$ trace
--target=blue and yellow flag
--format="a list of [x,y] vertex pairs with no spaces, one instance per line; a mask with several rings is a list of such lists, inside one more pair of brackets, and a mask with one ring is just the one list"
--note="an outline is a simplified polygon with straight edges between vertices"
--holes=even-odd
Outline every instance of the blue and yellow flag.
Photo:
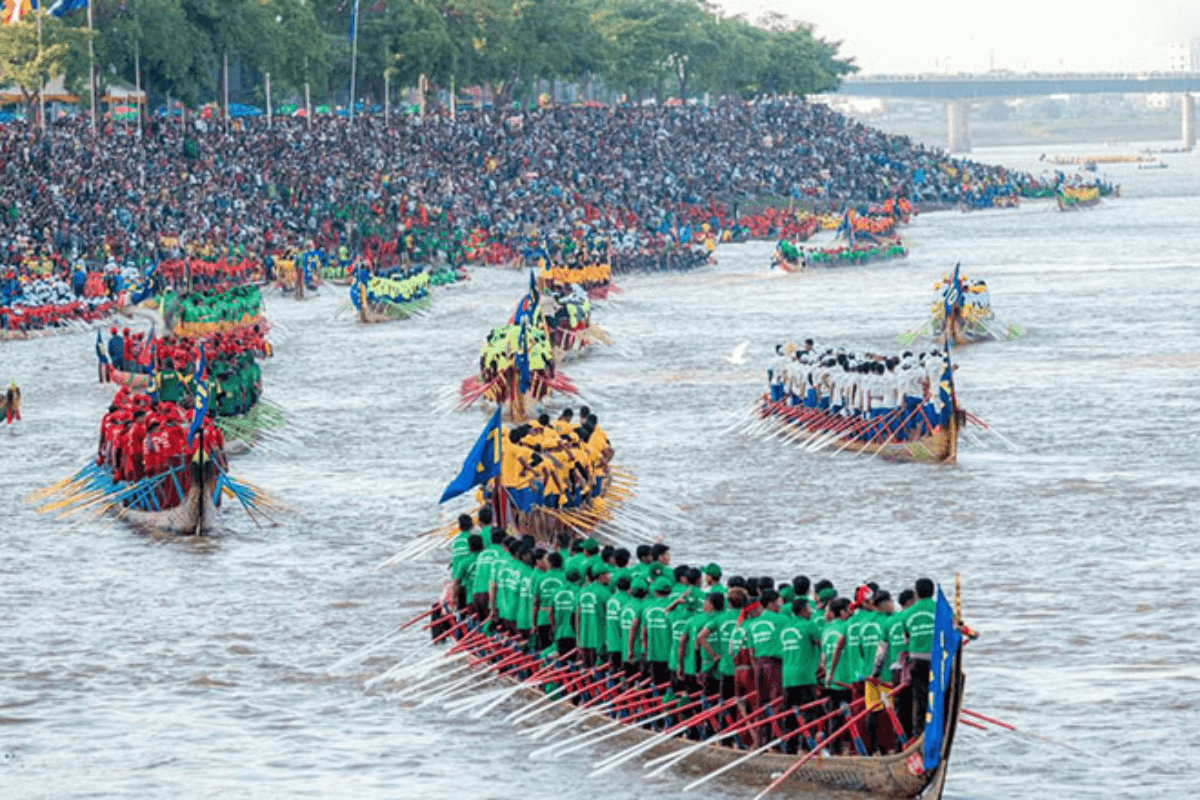
[[448,484],[438,503],[442,503],[468,491],[472,488],[486,482],[500,473],[501,459],[501,442],[503,434],[501,422],[501,409],[497,408],[465,460],[458,476]]
[[532,379],[530,369],[528,332],[528,325],[521,324],[518,343],[518,348],[514,358],[519,374],[518,388],[520,392],[525,393],[530,391],[532,387]]
[[954,309],[959,303],[961,294],[960,279],[960,263],[956,263],[954,271],[949,285],[944,295],[944,319],[949,320]]
[[202,350],[195,374],[194,401],[194,412],[192,422],[187,438],[187,445],[191,446],[196,435],[200,431],[208,409],[209,397],[209,389],[206,362],[206,355]]
[[531,270],[529,290],[519,303],[510,322],[517,325],[526,320],[533,322],[540,303],[540,294],[537,288],[535,271]]
[[926,773],[933,770],[940,762],[945,723],[944,714],[945,699],[954,679],[954,662],[962,638],[956,627],[953,612],[939,586],[937,593],[933,645],[931,653],[929,695],[926,717],[923,761]]

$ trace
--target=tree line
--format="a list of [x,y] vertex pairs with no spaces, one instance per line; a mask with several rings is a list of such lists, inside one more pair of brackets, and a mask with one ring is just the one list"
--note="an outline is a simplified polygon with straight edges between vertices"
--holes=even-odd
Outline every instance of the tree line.
[[[381,99],[386,75],[392,89],[416,85],[423,74],[432,87],[482,86],[497,105],[532,100],[545,86],[565,81],[587,91],[625,94],[632,100],[702,95],[753,97],[760,94],[813,93],[835,88],[841,76],[857,69],[850,60],[838,56],[838,43],[817,38],[808,27],[776,15],[751,23],[741,17],[726,17],[704,0],[360,0],[358,17],[358,95]],[[140,70],[141,83],[156,104],[168,97],[193,105],[219,95],[225,58],[258,85],[264,72],[271,75],[273,100],[302,95],[307,83],[316,102],[344,96],[349,84],[353,0],[93,0],[95,58],[100,82],[135,84],[135,62]],[[86,13],[77,11],[63,19],[44,17],[40,57],[36,53],[32,14],[16,25],[0,26],[0,66],[7,80],[36,87],[37,79],[65,74],[68,90],[87,91]],[[261,102],[261,89],[250,99]]]

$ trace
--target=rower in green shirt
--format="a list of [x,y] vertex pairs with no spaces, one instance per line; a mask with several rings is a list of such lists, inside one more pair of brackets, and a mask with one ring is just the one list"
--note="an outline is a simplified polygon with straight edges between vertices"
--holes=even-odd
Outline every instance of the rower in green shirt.
[[545,558],[546,570],[539,579],[535,594],[535,621],[537,637],[535,645],[538,651],[543,651],[554,643],[554,633],[550,618],[550,610],[553,604],[554,597],[565,581],[565,575],[562,569],[562,555],[557,552],[551,552]]
[[590,567],[594,580],[580,591],[578,602],[579,613],[578,643],[581,650],[585,666],[592,667],[599,663],[604,651],[606,606],[611,593],[607,587],[611,574],[608,568],[602,564],[595,568]]
[[[802,597],[794,600],[791,605],[792,616],[780,633],[780,641],[783,652],[782,665],[783,671],[784,705],[788,708],[798,708],[812,704],[818,699],[817,674],[821,649],[820,629],[812,620],[808,598]],[[807,722],[820,716],[820,712],[813,707],[799,712]],[[798,736],[788,740],[786,747],[788,753],[797,752]],[[795,717],[785,717],[785,731],[794,730],[796,723]],[[810,742],[814,731],[806,735]]]
[[577,628],[576,624],[578,603],[579,584],[581,577],[577,569],[568,569],[565,574],[565,582],[555,594],[550,612],[551,623],[554,629],[554,638],[558,654],[562,657],[577,647]]

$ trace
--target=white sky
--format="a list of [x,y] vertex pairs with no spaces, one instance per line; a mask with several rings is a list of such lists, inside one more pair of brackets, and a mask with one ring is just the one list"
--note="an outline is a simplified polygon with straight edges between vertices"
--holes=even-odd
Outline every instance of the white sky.
[[767,11],[777,11],[792,19],[812,24],[817,37],[842,43],[839,54],[854,58],[863,73],[918,72],[982,72],[992,67],[1020,71],[1131,71],[1164,69],[1169,45],[1200,37],[1200,0],[1145,0],[1141,2],[1102,0],[993,0],[982,4],[979,0],[827,0],[821,3],[799,3],[787,0],[713,0],[730,15],[744,14],[751,22]]

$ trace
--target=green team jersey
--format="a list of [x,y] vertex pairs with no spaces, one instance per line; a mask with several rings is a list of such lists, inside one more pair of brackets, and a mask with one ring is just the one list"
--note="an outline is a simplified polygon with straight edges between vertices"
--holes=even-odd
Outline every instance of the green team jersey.
[[678,658],[678,652],[680,641],[686,638],[688,626],[691,616],[690,614],[677,607],[669,616],[671,635],[671,652],[668,661],[668,665],[671,671],[676,671],[679,665]]
[[647,660],[655,662],[668,662],[670,657],[671,634],[668,613],[665,608],[670,602],[670,597],[649,599],[643,606],[641,613],[641,629],[645,635]]
[[476,562],[476,569],[475,576],[471,590],[471,595],[487,594],[494,575],[495,567],[502,556],[503,550],[500,544],[490,544],[480,553]]
[[904,625],[909,638],[907,650],[911,654],[930,654],[932,650],[936,605],[934,598],[924,598],[918,600],[907,610]]
[[605,608],[605,648],[608,653],[624,653],[624,648],[621,634],[620,615],[625,603],[629,598],[629,594],[617,591],[613,593],[606,603]]
[[749,622],[747,626],[753,651],[756,658],[772,657],[781,659],[783,654],[782,647],[779,641],[779,633],[782,627],[787,623],[787,619],[777,612],[764,610],[753,620]]
[[850,684],[855,680],[851,672],[846,652],[848,645],[844,646],[834,674],[830,677],[829,670],[839,639],[844,639],[847,620],[835,619],[827,623],[822,632],[821,645],[826,667],[826,681],[838,689],[844,688],[835,684],[839,683]]
[[858,609],[849,619],[845,628],[846,643],[841,658],[846,661],[853,677],[851,682],[860,678],[862,669],[861,632],[861,627],[868,615],[872,613],[864,609]]
[[888,618],[887,634],[889,645],[889,651],[886,669],[890,668],[898,663],[901,653],[906,652],[907,647],[904,636],[904,626],[907,614],[906,610],[897,612]]
[[511,621],[515,619],[515,614],[519,590],[519,583],[520,577],[518,567],[519,562],[509,558],[497,566],[494,580],[497,585],[497,615],[502,619]]
[[587,557],[583,552],[579,552],[564,561],[564,572],[569,572],[573,569],[579,572],[582,578],[584,575],[585,564]]
[[578,588],[569,583],[565,583],[554,595],[553,602],[555,624],[554,633],[555,641],[567,638],[575,638],[576,634],[574,622],[574,613],[578,603]]
[[536,625],[541,626],[550,624],[548,611],[553,604],[554,596],[565,582],[563,570],[551,570],[543,574],[537,584],[536,595],[538,610]]
[[[720,620],[721,615],[701,612],[689,616],[686,634],[686,640],[684,658],[682,668],[686,675],[695,675],[706,673],[712,666],[712,660],[705,649],[698,646],[698,639],[703,630],[711,630],[719,636]],[[720,654],[720,648],[716,646],[719,642],[713,642],[714,635],[710,633],[709,644]]]
[[819,662],[821,638],[819,630],[812,620],[797,616],[783,626],[780,632],[780,642],[783,650],[782,667],[782,685],[786,688],[798,686],[816,685],[816,675]]
[[639,636],[635,638],[633,652],[629,651],[629,635],[635,620],[639,619],[645,599],[639,599],[631,596],[622,606],[620,613],[621,643],[623,659],[627,661],[639,659],[643,654]]
[[476,562],[480,553],[468,553],[454,563],[452,563],[451,570],[452,579],[459,581],[461,585],[469,591],[471,584]]
[[[873,669],[877,650],[880,642],[886,642],[886,628],[890,626],[889,617],[879,612],[871,612],[860,627],[860,647],[862,655],[859,679],[865,679],[871,676]],[[884,669],[890,662],[884,661]]]
[[718,663],[718,672],[723,676],[733,676],[735,672],[734,658],[746,644],[747,638],[745,629],[738,625],[741,610],[732,608],[726,610],[720,620],[718,631],[720,636],[721,648],[719,649],[720,659]]
[[578,595],[579,620],[578,641],[580,648],[603,650],[605,642],[605,616],[606,604],[610,594],[603,584],[593,583],[586,586]]
[[535,569],[524,564],[518,564],[518,586],[516,606],[514,617],[517,629],[521,631],[530,631],[533,626],[533,606],[535,586],[538,575]]

